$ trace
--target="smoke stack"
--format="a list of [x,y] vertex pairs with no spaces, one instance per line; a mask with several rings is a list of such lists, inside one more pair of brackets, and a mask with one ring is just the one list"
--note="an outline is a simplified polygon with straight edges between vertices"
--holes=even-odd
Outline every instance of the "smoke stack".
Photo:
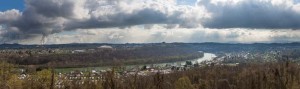
[[47,40],[47,36],[45,35],[43,35],[41,39],[41,45],[44,45],[45,44]]

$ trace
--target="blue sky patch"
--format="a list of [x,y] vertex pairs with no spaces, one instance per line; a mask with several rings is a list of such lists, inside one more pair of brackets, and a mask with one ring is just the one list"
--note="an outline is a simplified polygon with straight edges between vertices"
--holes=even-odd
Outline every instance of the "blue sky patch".
[[16,9],[22,11],[23,11],[25,7],[24,0],[0,0],[0,11],[4,11],[12,9]]

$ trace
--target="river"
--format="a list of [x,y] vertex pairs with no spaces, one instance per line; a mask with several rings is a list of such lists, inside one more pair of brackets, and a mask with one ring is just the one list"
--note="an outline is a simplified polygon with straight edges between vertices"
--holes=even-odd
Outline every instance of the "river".
[[[194,65],[196,63],[200,63],[207,60],[207,61],[212,60],[214,60],[212,59],[216,57],[216,55],[215,54],[209,53],[204,53],[204,56],[200,58],[194,59],[183,61],[172,62],[166,63],[157,63],[152,65],[157,66],[164,66],[168,64],[171,65],[180,65],[178,64],[183,65],[187,62],[185,61],[191,61]],[[151,65],[153,64],[149,64],[147,65]]]
[[[87,71],[94,70],[98,70],[96,71],[103,70],[107,70],[111,68],[111,66],[107,66],[105,67],[91,67],[75,68],[64,68],[54,69],[58,72],[62,72],[63,73],[75,70]],[[131,65],[127,65],[124,67],[128,68],[139,67],[147,65],[148,66],[158,66],[173,65],[183,65],[187,62],[185,61],[179,61],[175,62],[163,63],[149,64],[145,64]],[[215,54],[211,53],[204,53],[204,56],[200,58],[188,60],[186,61],[190,61],[194,64],[195,63],[200,63],[207,60],[210,61],[208,60],[213,60],[213,58],[218,57]]]

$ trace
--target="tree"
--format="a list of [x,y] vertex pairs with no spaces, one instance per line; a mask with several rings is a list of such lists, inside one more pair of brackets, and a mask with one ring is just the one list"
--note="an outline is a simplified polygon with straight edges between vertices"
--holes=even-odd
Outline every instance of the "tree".
[[14,67],[15,66],[4,61],[0,61],[0,89],[4,89],[9,88],[7,81],[8,81],[13,73]]
[[47,89],[51,87],[52,77],[52,75],[51,70],[45,69],[44,70],[37,72],[36,76],[36,80],[35,84],[39,84],[37,85],[38,87],[37,88]]
[[44,70],[34,73],[28,75],[23,81],[23,89],[50,89],[51,87],[51,81],[52,83],[51,79],[52,77],[51,75],[51,71],[49,70]]
[[188,77],[185,76],[180,78],[175,82],[175,89],[193,89],[193,86],[190,81]]
[[7,83],[10,89],[21,89],[24,87],[22,86],[23,80],[19,79],[18,76],[19,75],[13,74],[9,80],[8,79]]

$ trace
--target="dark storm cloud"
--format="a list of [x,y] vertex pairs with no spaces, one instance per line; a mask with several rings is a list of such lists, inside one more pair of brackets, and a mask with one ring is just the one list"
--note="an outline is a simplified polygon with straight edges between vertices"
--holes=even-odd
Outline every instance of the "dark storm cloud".
[[212,18],[202,23],[205,27],[212,28],[251,28],[258,29],[256,28],[267,29],[299,29],[300,27],[300,15],[298,10],[300,9],[298,4],[296,1],[288,0],[228,0],[224,1],[210,0],[200,0],[198,3],[199,6],[204,6],[207,10],[208,12],[212,13]]
[[31,11],[35,11],[34,12],[47,17],[69,17],[73,15],[73,12],[72,12],[74,8],[74,2],[72,2],[68,0],[27,0],[26,2],[27,8],[25,12]]
[[[6,42],[7,41],[13,40],[26,39],[38,36],[39,35],[47,36],[49,34],[58,32],[62,31],[62,26],[60,23],[62,17],[65,17],[72,16],[72,13],[69,11],[72,11],[72,4],[71,4],[67,2],[66,1],[62,2],[59,0],[26,0],[26,7],[23,13],[20,12],[16,13],[17,15],[14,16],[14,18],[19,18],[14,20],[1,22],[0,23],[6,26],[6,28],[1,29],[4,30],[1,34],[1,36],[6,39],[2,39]],[[9,13],[5,15],[9,16]]]
[[84,21],[76,21],[70,22],[67,24],[65,29],[70,30],[81,28],[81,29],[98,28],[102,28],[119,27],[130,26],[134,25],[153,24],[157,24],[170,23],[175,21],[167,21],[169,20],[173,20],[173,19],[166,16],[167,15],[159,11],[151,9],[152,8],[145,8],[145,9],[134,12],[130,14],[123,13],[119,13],[112,15],[108,16],[107,18],[111,20],[109,21],[102,21],[98,19],[100,18],[94,17],[91,19]]

